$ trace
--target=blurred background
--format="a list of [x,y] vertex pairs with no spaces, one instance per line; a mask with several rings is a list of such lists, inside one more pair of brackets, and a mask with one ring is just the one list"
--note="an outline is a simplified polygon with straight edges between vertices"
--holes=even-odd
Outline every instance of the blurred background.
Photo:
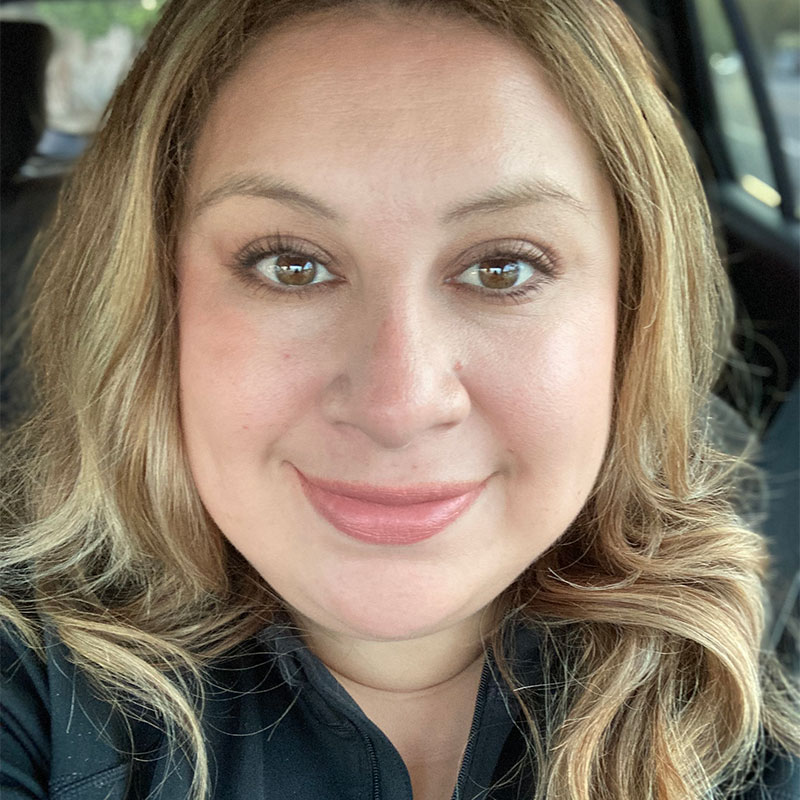
[[[686,133],[718,224],[720,244],[737,300],[739,357],[731,358],[711,409],[720,445],[733,453],[755,441],[755,458],[763,471],[760,479],[741,482],[740,511],[766,535],[775,563],[770,581],[770,619],[765,646],[776,647],[782,659],[800,675],[798,643],[800,580],[800,408],[798,382],[800,361],[800,4],[795,0],[618,0],[659,64],[664,88],[685,121]],[[104,109],[116,86],[124,77],[163,4],[163,0],[0,0],[0,190],[0,291],[2,295],[2,420],[6,424],[25,413],[28,404],[19,333],[27,313],[22,297],[36,255],[31,243],[53,212],[61,185],[103,120]]]

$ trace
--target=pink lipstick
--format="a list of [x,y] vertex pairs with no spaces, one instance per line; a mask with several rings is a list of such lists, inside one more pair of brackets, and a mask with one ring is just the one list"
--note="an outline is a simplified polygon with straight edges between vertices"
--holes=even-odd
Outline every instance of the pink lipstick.
[[470,507],[480,494],[488,481],[436,484],[408,487],[380,487],[310,478],[296,470],[302,488],[311,505],[320,515],[341,532],[359,540],[375,544],[398,545],[412,544],[429,538],[445,529]]

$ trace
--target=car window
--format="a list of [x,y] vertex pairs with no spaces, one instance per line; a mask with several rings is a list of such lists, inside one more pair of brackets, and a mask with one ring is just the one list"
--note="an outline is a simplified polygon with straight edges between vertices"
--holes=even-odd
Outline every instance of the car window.
[[794,0],[740,0],[739,5],[746,22],[762,65],[767,92],[771,102],[781,139],[781,144],[796,196],[800,186],[800,5]]
[[71,162],[81,151],[98,126],[105,107],[114,90],[126,73],[165,0],[41,0],[37,2],[5,3],[0,10],[0,19],[34,21],[46,24],[53,34],[54,46],[47,68],[46,95],[47,127],[37,147],[37,153],[23,169],[23,173],[38,174]]
[[[800,186],[800,35],[796,0],[745,0],[738,5],[730,0],[698,0],[696,7],[722,134],[733,176],[746,192],[769,207],[781,206],[782,192],[791,191],[791,208],[796,216],[800,216],[796,187]],[[776,152],[770,155],[770,124],[774,125],[777,142]],[[742,46],[744,36],[753,61],[749,66]],[[738,38],[733,23],[737,19],[741,29]],[[756,93],[763,91],[761,108]]]

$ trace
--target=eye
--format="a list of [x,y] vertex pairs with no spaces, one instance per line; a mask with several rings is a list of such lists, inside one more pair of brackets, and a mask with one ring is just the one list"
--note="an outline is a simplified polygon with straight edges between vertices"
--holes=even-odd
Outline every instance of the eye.
[[235,261],[244,277],[258,281],[264,288],[291,291],[307,287],[312,288],[339,281],[338,277],[330,272],[321,261],[322,256],[310,252],[299,243],[277,235],[249,244],[235,256]]
[[521,259],[510,260],[509,258],[500,257],[498,258],[484,259],[475,263],[459,275],[458,282],[465,283],[493,290],[508,290],[523,283],[535,274],[535,269],[528,263]]
[[253,265],[255,270],[269,280],[279,285],[289,287],[300,287],[324,282],[337,279],[322,264],[312,257],[299,253],[266,253]]
[[555,276],[555,259],[543,250],[529,248],[529,246],[516,245],[505,249],[492,251],[474,261],[468,268],[452,278],[451,282],[473,286],[491,296],[515,298],[529,293],[538,288],[542,282]]

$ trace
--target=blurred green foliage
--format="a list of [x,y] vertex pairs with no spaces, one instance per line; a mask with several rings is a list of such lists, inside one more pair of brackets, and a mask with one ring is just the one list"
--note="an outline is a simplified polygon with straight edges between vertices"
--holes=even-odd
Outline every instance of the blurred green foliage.
[[[88,41],[104,34],[112,24],[117,23],[127,26],[138,36],[144,36],[154,21],[165,0],[147,0],[146,4],[154,8],[145,8],[141,0],[64,0],[57,2],[44,0],[35,3],[37,15],[45,22],[56,27],[68,27],[83,33]],[[762,50],[770,54],[774,50],[777,39],[795,31],[800,37],[800,4],[795,0],[740,0],[740,6],[749,24],[751,31]],[[697,0],[698,10],[703,21],[710,52],[729,53],[732,48],[726,21],[722,12],[720,0]]]
[[757,43],[764,53],[771,55],[779,45],[794,33],[800,38],[800,4],[795,0],[740,0],[742,11]]
[[68,28],[81,32],[87,41],[94,39],[105,34],[113,24],[120,24],[130,28],[137,37],[144,37],[158,16],[158,12],[166,0],[149,0],[148,4],[153,8],[145,8],[140,0],[116,0],[107,3],[102,0],[63,0],[59,2],[35,2],[35,9],[38,17],[55,29]]
[[[739,0],[739,5],[754,39],[761,52],[767,56],[773,53],[780,42],[785,41],[787,36],[796,33],[800,36],[800,4],[795,0]],[[720,0],[698,0],[696,5],[701,22],[708,52],[726,55],[737,49],[733,41],[727,19]]]

